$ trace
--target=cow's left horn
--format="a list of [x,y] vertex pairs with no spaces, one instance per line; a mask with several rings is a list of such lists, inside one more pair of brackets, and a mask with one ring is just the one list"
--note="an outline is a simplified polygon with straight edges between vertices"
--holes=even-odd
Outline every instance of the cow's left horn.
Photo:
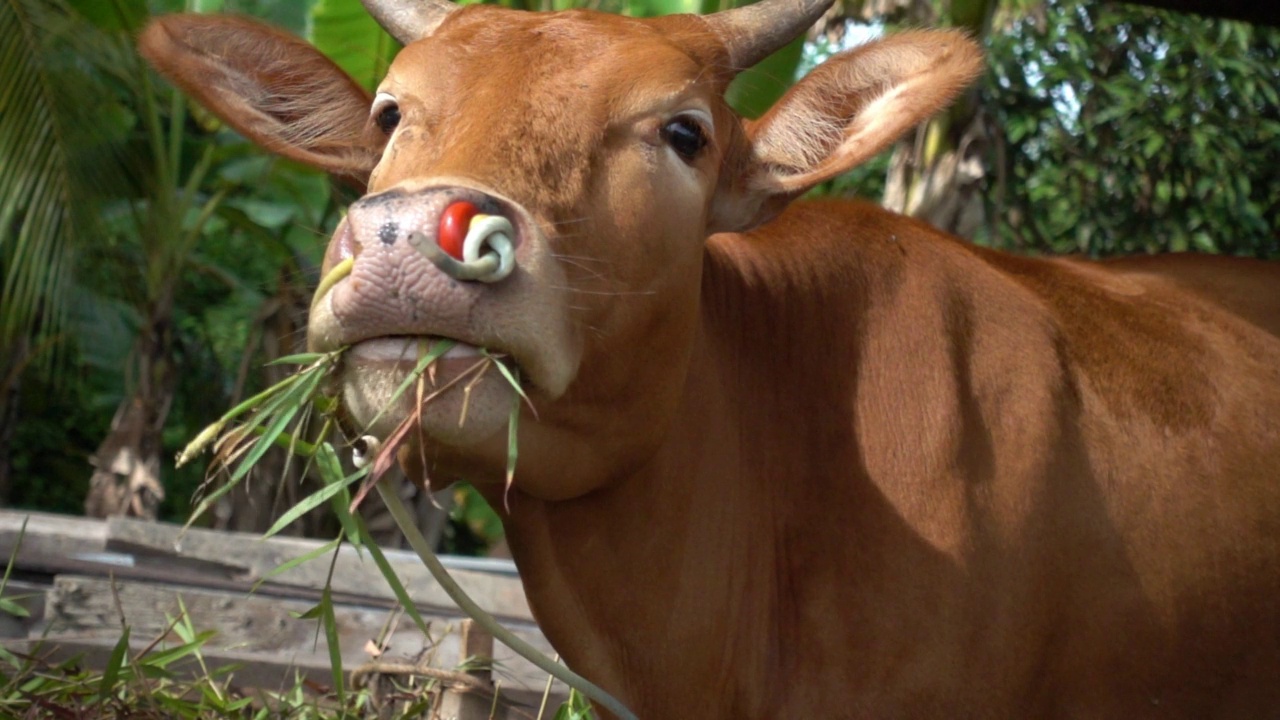
[[705,16],[705,21],[727,47],[734,70],[743,70],[752,66],[789,42],[813,25],[830,6],[834,0],[762,0],[754,4]]
[[362,0],[363,5],[378,23],[400,43],[405,45],[431,34],[440,23],[459,6],[446,0]]

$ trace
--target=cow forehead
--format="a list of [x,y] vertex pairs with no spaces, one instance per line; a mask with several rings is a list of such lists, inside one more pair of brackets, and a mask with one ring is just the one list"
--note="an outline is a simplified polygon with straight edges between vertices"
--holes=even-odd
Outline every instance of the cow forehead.
[[696,25],[635,19],[597,12],[523,13],[485,4],[460,8],[429,37],[409,45],[397,56],[380,88],[399,102],[403,120],[370,184],[374,190],[407,181],[420,173],[476,177],[501,190],[504,182],[523,186],[505,189],[523,199],[537,201],[528,194],[543,195],[546,204],[563,206],[580,196],[585,175],[611,127],[653,113],[678,110],[695,97],[714,102],[724,90],[716,74],[705,69],[706,44]]
[[[427,47],[445,48],[453,59],[463,61],[474,59],[502,63],[508,58],[534,61],[531,69],[546,73],[576,70],[580,65],[567,65],[566,60],[611,60],[635,70],[642,69],[637,60],[656,61],[664,50],[677,52],[704,62],[717,54],[718,43],[702,21],[692,16],[673,16],[645,19],[587,10],[573,10],[557,12],[524,12],[493,5],[467,5],[454,12],[429,36],[406,47],[409,57]],[[637,52],[647,53],[644,58],[636,57]]]
[[687,47],[680,42],[687,33],[666,33],[663,23],[596,12],[527,13],[486,5],[472,5],[455,12],[432,36],[406,46],[391,66],[383,89],[413,96],[444,115],[464,107],[478,113],[484,105],[509,111],[495,116],[510,120],[510,110],[524,110],[543,116],[571,106],[575,114],[597,122],[625,116],[699,83],[710,92],[724,89],[716,84],[717,75],[706,71],[697,46]]

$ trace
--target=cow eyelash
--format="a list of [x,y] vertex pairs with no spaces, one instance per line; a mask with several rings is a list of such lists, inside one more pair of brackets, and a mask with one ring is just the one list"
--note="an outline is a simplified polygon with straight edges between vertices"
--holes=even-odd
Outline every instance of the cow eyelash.
[[378,93],[374,100],[371,110],[371,116],[374,122],[384,134],[389,136],[399,124],[401,115],[396,99],[388,93]]

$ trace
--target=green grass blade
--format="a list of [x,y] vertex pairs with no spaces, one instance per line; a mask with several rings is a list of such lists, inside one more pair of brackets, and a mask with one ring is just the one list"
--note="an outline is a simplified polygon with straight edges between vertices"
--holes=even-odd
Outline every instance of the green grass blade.
[[401,396],[426,370],[429,366],[456,344],[453,340],[433,340],[428,352],[420,358],[414,369],[397,388],[386,404],[366,426],[370,427],[375,425],[387,408],[393,407]]
[[318,558],[325,554],[336,550],[342,541],[342,537],[340,536],[316,549],[305,554],[291,559],[277,566],[266,573],[254,584],[254,591],[263,582],[273,577],[289,571],[301,565]]
[[126,659],[129,647],[130,629],[126,626],[123,630],[122,635],[114,647],[100,682],[99,693],[104,700],[111,695]]
[[[0,578],[0,596],[2,596],[6,588],[24,538],[29,516],[24,516],[20,529],[4,571],[3,578]],[[29,611],[9,598],[0,597],[0,610],[13,616],[25,618],[30,616]]]
[[356,547],[360,548],[359,532],[350,509],[351,497],[347,487],[356,479],[364,477],[372,470],[372,466],[366,466],[349,477],[344,478],[341,464],[336,452],[330,443],[326,442],[320,444],[315,460],[316,466],[326,483],[339,485],[338,490],[331,495],[331,505],[343,529],[345,537]]
[[328,482],[324,487],[295,504],[289,511],[284,514],[264,533],[263,537],[268,538],[277,534],[303,515],[339,494],[355,481],[360,479],[367,474],[368,469],[364,468],[346,477],[340,477],[337,482]]
[[321,622],[325,633],[331,665],[334,691],[340,704],[345,703],[345,691],[343,679],[342,661],[336,621],[330,587],[327,583],[323,590],[320,606]]
[[[494,363],[509,384],[522,399],[532,407],[532,405],[528,397],[525,393],[518,379],[512,371],[496,358],[493,358]],[[488,357],[493,357],[487,351],[482,350],[483,354]]]
[[198,653],[204,643],[216,635],[216,631],[210,630],[198,633],[190,642],[172,648],[150,653],[139,660],[143,666],[156,669],[167,670],[169,665],[179,659]]
[[505,493],[508,492],[514,481],[514,475],[518,454],[518,424],[520,408],[520,402],[519,397],[514,397],[509,417],[508,440],[508,449],[504,496],[505,504]]
[[362,518],[357,518],[363,544],[373,558],[375,563],[401,605],[424,635],[429,635],[429,629],[425,621],[418,612],[416,606],[393,568],[369,533]]
[[[265,397],[286,387],[284,394],[270,398],[249,422],[239,427],[237,431],[258,434],[258,438],[246,457],[241,460],[231,478],[202,499],[193,511],[184,527],[188,527],[212,507],[214,503],[231,491],[273,444],[280,440],[285,425],[296,415],[298,411],[315,393],[324,374],[324,368],[316,367],[293,376],[254,397]],[[261,428],[267,419],[275,417],[266,429]],[[180,461],[196,443],[194,442],[180,456]],[[201,433],[202,438],[215,427],[211,426]],[[233,417],[229,412],[220,423]]]
[[272,366],[288,364],[303,365],[307,365],[318,362],[328,356],[328,353],[301,353],[281,357],[266,363],[266,366]]
[[[294,358],[314,357],[311,365],[239,403],[202,431],[181,452],[176,463],[179,467],[201,452],[221,434],[223,429],[233,420],[246,412],[260,408],[260,417],[271,414],[272,410],[280,407],[281,398],[300,384],[327,373],[345,348],[333,352],[321,354],[301,354],[281,358],[271,364],[282,363]],[[267,403],[273,399],[275,403]]]
[[314,371],[305,381],[300,382],[280,399],[282,408],[238,466],[230,479],[228,484],[234,484],[244,477],[271,446],[292,419],[297,415],[303,404],[309,401],[312,394],[317,390],[324,374]]
[[290,377],[239,403],[216,421],[202,430],[177,456],[176,466],[180,467],[188,462],[214,442],[231,421],[245,412],[256,409],[263,403],[280,397],[280,394],[292,389],[303,376],[299,374]]
[[12,550],[6,566],[2,579],[0,579],[0,594],[6,588],[13,568],[16,563],[17,556],[24,539],[27,526],[30,516],[24,516]]
[[[25,618],[30,617],[30,612],[24,607],[16,602],[11,598],[0,598],[0,611],[9,615],[20,618]],[[31,597],[28,595],[22,597]]]

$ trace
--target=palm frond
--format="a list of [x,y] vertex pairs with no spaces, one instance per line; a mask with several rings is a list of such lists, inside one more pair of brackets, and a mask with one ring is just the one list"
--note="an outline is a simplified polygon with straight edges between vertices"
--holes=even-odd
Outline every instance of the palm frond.
[[[39,342],[58,335],[67,321],[69,291],[78,251],[96,238],[95,198],[120,187],[119,164],[113,158],[124,135],[124,119],[86,50],[110,44],[101,32],[69,10],[60,0],[0,0],[0,347],[10,347],[20,337],[33,337]],[[37,362],[46,372],[57,366],[53,352]]]

